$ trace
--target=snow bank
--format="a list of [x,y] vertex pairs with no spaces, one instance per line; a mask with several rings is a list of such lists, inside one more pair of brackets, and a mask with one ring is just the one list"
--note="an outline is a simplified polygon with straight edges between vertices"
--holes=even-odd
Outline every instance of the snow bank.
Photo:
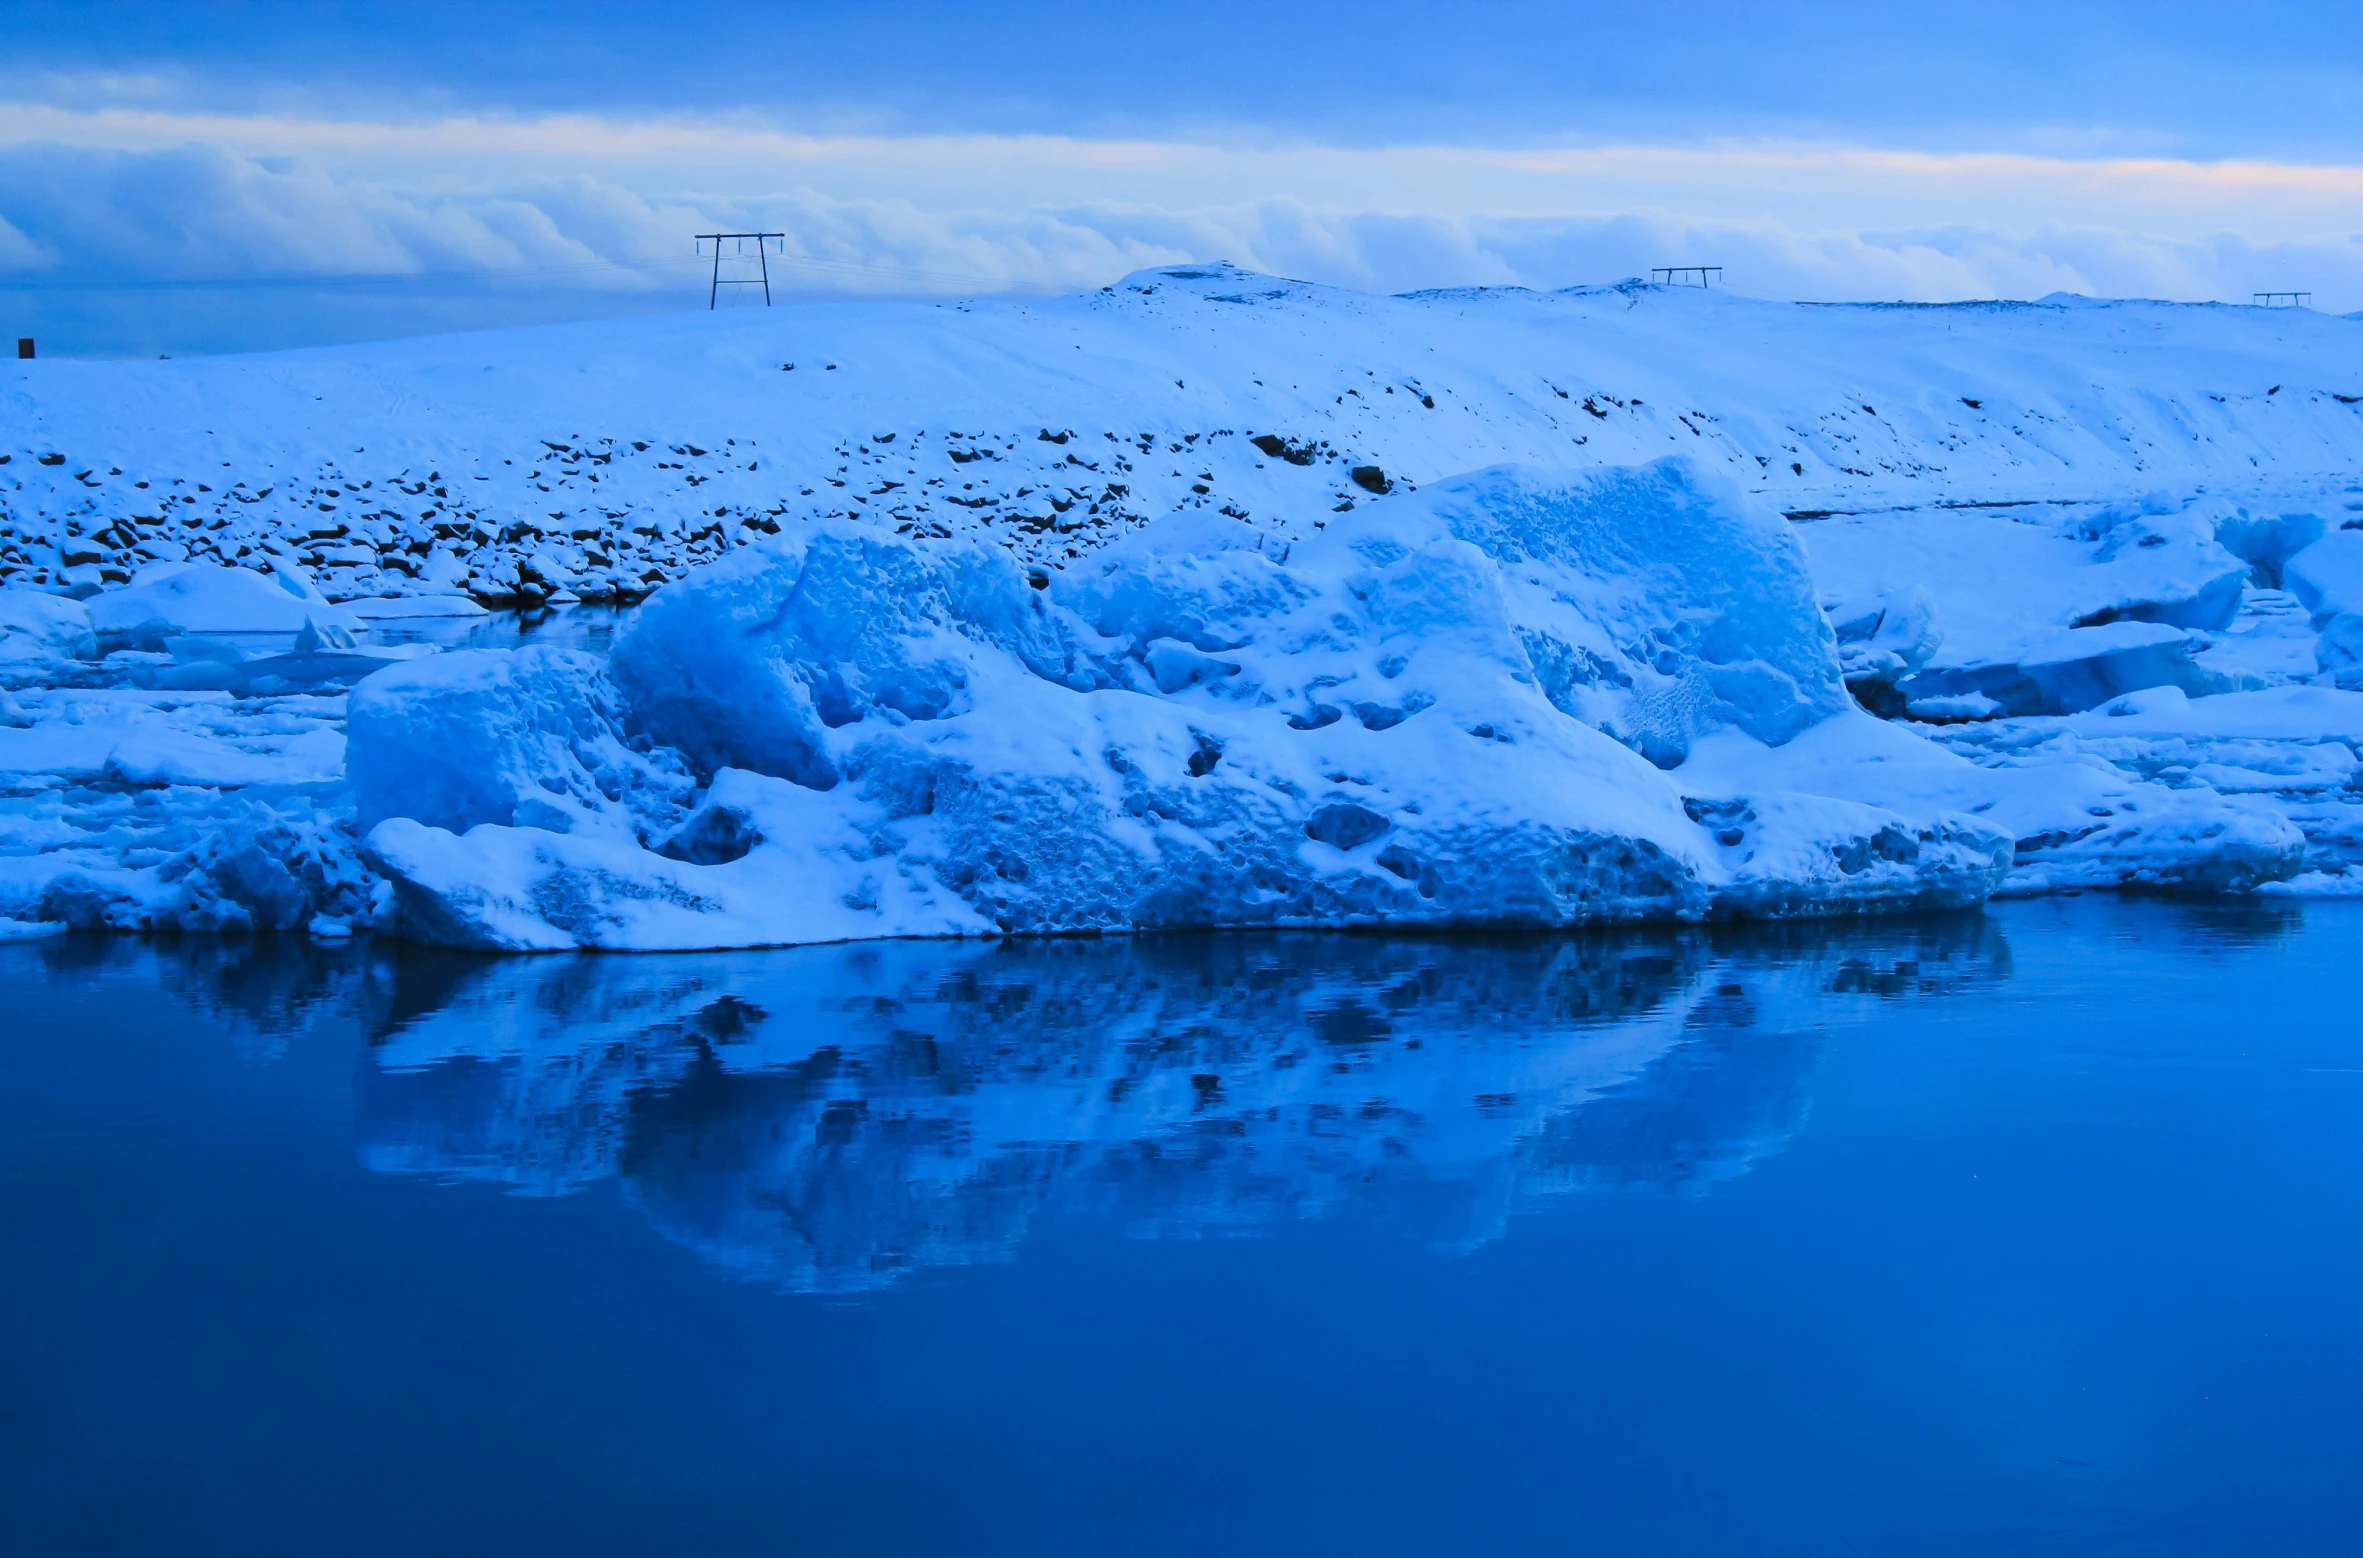
[[[1675,769],[1700,737],[1723,730],[1758,747],[1791,739],[1845,707],[1836,659],[1791,537],[1686,461],[1628,472],[1489,471],[1365,509],[1288,549],[1228,523],[1159,526],[1056,582],[989,546],[917,543],[846,525],[820,525],[743,552],[654,597],[616,645],[614,673],[633,721],[717,776],[700,809],[656,852],[540,826],[455,828],[498,818],[423,789],[417,817],[389,811],[367,839],[421,933],[480,946],[705,946],[872,935],[1073,931],[1253,924],[1564,924],[1976,902],[2001,881],[2009,840],[1970,818],[1895,813],[1829,797],[1689,792]],[[392,796],[361,721],[384,678],[356,694],[353,770],[364,796]]]

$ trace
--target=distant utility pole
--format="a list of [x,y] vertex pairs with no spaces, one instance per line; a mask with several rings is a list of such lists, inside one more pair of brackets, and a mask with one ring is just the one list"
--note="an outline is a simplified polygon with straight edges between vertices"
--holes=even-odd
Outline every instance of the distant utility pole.
[[[1653,267],[1652,276],[1654,281],[1667,285],[1694,285],[1703,289],[1708,288],[1713,280],[1720,280],[1724,267],[1718,266]],[[1696,277],[1695,281],[1684,279],[1689,277]]]
[[[767,242],[775,239],[784,242],[784,233],[760,232],[756,233],[720,233],[695,235],[700,253],[707,241],[715,244],[709,296],[709,311],[717,306],[719,287],[723,285],[761,286],[766,308],[771,301],[768,285]],[[755,241],[759,270],[759,277],[723,279],[719,273],[725,243],[735,242],[737,246],[735,257],[744,257],[746,241]]]
[[2310,307],[2312,294],[2308,292],[2258,292],[2253,294],[2253,301],[2256,306],[2273,307]]

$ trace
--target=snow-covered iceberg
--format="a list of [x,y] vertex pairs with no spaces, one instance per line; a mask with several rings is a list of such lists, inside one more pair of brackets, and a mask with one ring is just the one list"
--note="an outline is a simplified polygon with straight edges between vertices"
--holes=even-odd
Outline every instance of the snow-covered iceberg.
[[312,581],[293,568],[279,566],[270,577],[251,569],[174,561],[149,565],[125,588],[99,593],[88,606],[92,628],[103,640],[137,648],[155,650],[172,637],[187,634],[296,634],[307,628],[352,631],[361,624],[348,611],[329,602]]
[[[443,707],[480,713],[380,720],[369,710],[429,672],[388,673],[357,697],[350,772],[372,827],[365,853],[394,884],[411,934],[487,947],[707,947],[905,935],[1063,933],[1228,925],[1560,925],[1970,904],[1997,888],[2012,862],[2009,834],[1968,816],[1724,782],[1701,792],[1682,773],[1693,743],[1718,733],[1768,751],[1851,709],[1799,549],[1780,521],[1684,460],[1572,475],[1504,467],[1363,508],[1293,547],[1208,515],[1162,523],[1054,579],[985,544],[920,542],[846,524],[818,524],[744,550],[657,594],[615,645],[613,681],[537,687],[490,657],[444,656],[433,668]],[[670,748],[709,781],[695,811],[666,832],[676,792],[634,777]],[[428,784],[406,811],[390,799],[461,752],[471,773],[532,775],[530,788]]]

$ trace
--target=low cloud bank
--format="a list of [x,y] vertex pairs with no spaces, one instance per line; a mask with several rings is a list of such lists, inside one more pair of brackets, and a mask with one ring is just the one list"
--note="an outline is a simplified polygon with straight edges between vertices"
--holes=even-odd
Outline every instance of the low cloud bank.
[[[0,147],[0,307],[17,333],[43,335],[45,355],[223,351],[703,306],[708,272],[689,241],[699,230],[761,228],[789,235],[772,268],[775,296],[1045,294],[1094,287],[1137,268],[1184,260],[1227,259],[1256,270],[1379,292],[1471,285],[1563,286],[1612,280],[1662,264],[1720,264],[1732,288],[1768,298],[1932,301],[2070,293],[2245,302],[2255,290],[2307,289],[2322,308],[2363,307],[2363,242],[2354,237],[2195,235],[2063,222],[1975,221],[1879,228],[1831,222],[1831,212],[1733,215],[1720,197],[1602,214],[1496,214],[1341,203],[1319,189],[1241,199],[1212,198],[1202,177],[1142,178],[1139,199],[1042,200],[1054,179],[947,201],[922,190],[852,194],[800,182],[758,193],[767,181],[741,166],[722,191],[669,186],[645,167],[533,171],[439,167],[401,178],[319,157],[256,153],[204,142],[137,148],[21,142]],[[777,170],[790,178],[815,170],[789,161]]]

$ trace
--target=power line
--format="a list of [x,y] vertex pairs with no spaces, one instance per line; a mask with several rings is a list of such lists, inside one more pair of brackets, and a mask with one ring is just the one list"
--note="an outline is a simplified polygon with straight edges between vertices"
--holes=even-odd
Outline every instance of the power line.
[[[738,286],[759,285],[762,291],[764,306],[769,307],[772,302],[768,274],[769,245],[772,240],[780,240],[784,251],[785,233],[771,232],[717,233],[695,235],[701,256],[704,243],[711,241],[715,245],[709,295],[709,311],[717,307],[720,287],[724,285]],[[737,258],[743,259],[745,240],[755,241],[759,272],[759,278],[734,277],[725,282],[721,274],[725,242],[737,240],[739,247]]]

